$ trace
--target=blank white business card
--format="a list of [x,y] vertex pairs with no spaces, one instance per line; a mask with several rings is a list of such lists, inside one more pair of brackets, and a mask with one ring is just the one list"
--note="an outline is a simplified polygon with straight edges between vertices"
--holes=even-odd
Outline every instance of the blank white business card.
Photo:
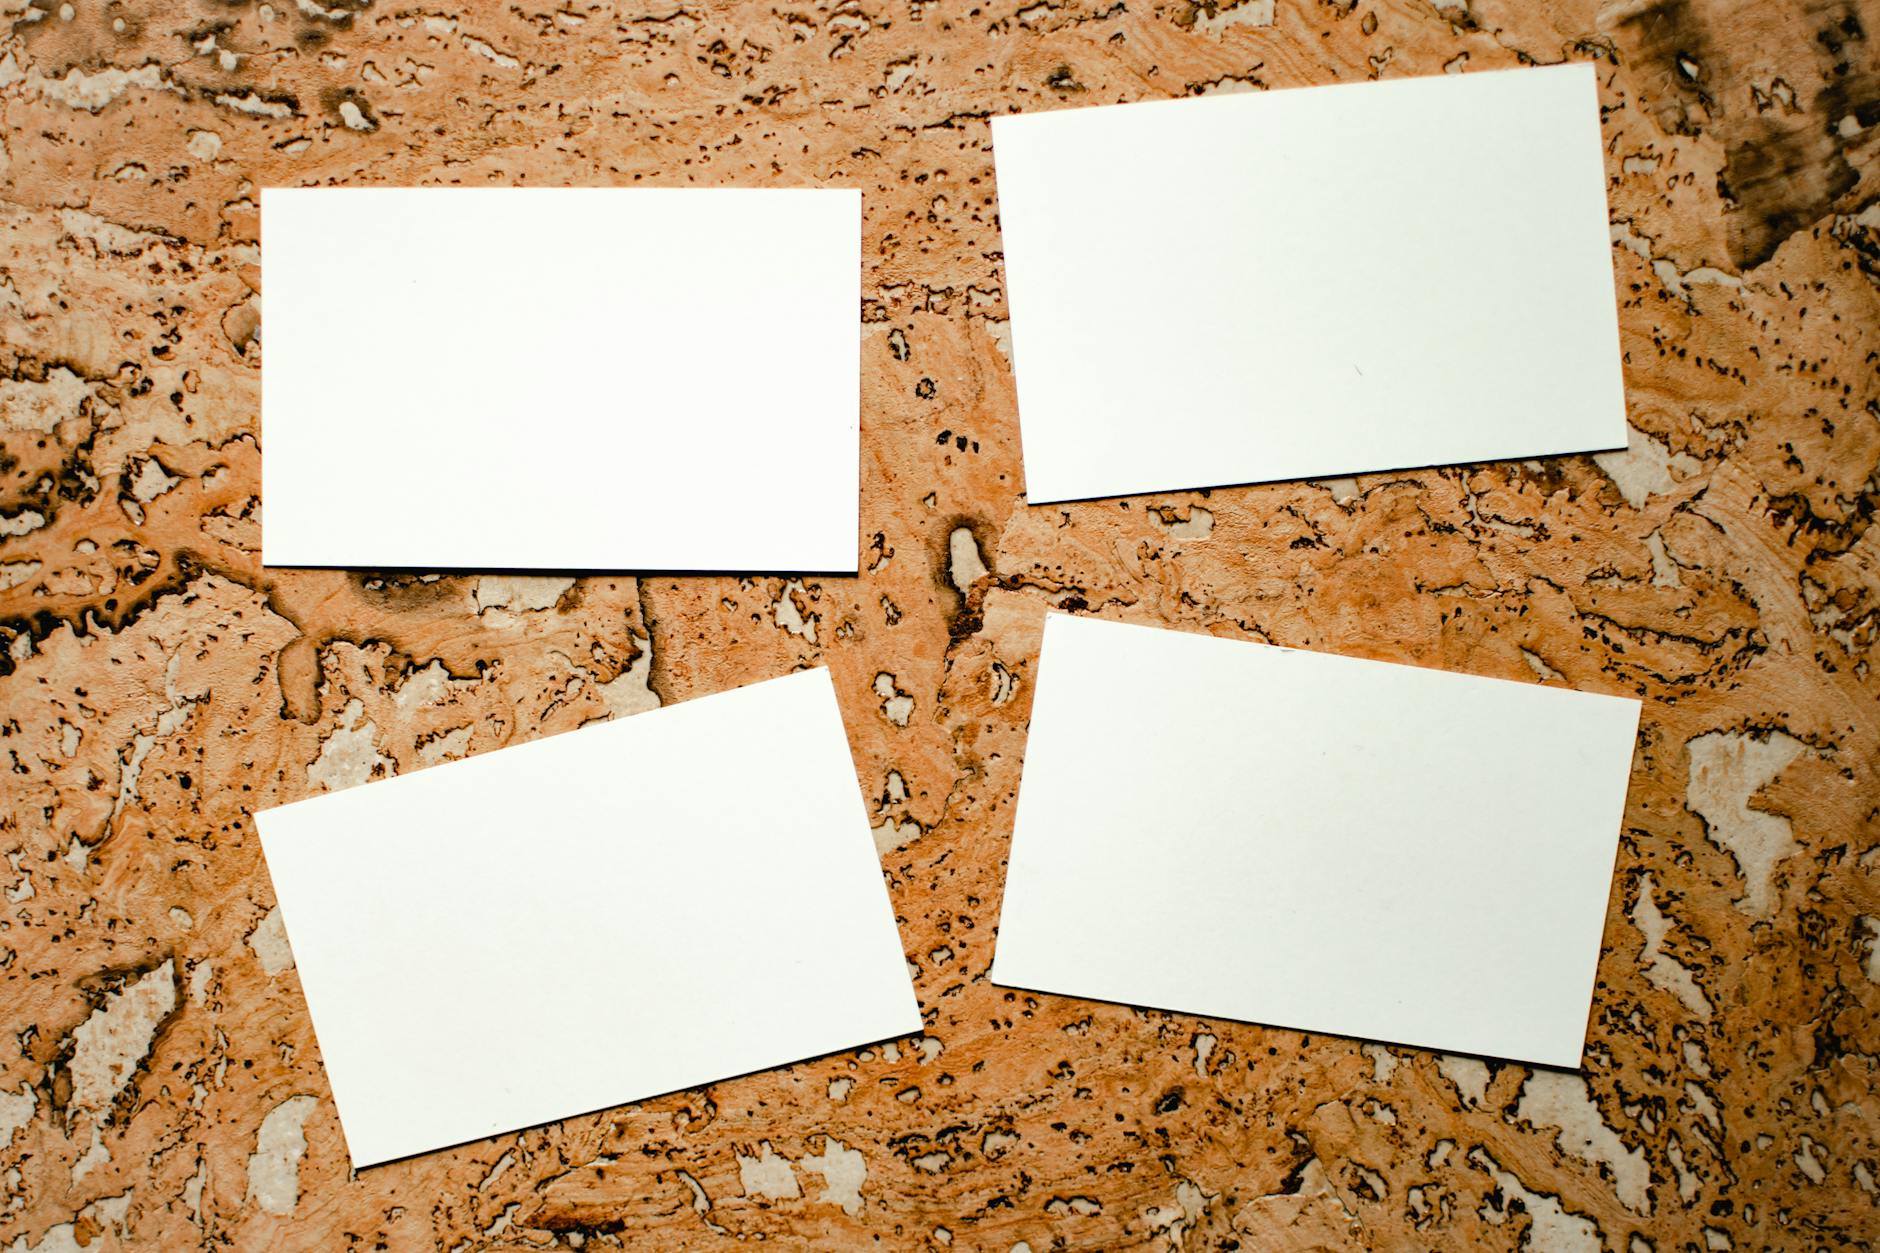
[[258,813],[257,824],[354,1167],[360,1167],[921,1030],[921,1019],[827,670],[816,669]]
[[498,569],[854,572],[858,566],[860,199],[859,190],[520,188],[270,188],[262,191],[263,379],[263,562],[273,565]]
[[1030,503],[1619,448],[1627,441],[1595,69],[1579,64],[1067,110],[993,118],[992,125],[1026,487]]
[[1046,624],[991,978],[1000,985],[1570,1068],[1580,1064],[1640,709],[1633,700],[1056,614]]

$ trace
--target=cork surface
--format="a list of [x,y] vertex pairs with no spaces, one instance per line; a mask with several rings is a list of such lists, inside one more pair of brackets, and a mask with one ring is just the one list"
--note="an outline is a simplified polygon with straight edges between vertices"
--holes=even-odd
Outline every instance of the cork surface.
[[[1050,0],[425,6],[326,0],[4,0],[0,249],[0,1248],[38,1253],[115,1247],[281,1249],[785,1248],[1722,1250],[1868,1247],[1879,1238],[1880,822],[1879,548],[1880,10],[1857,0],[1617,0],[1613,3]],[[1494,68],[1572,58],[1599,65],[1633,446],[1623,453],[1027,509],[1023,502],[987,116],[1006,111]],[[578,578],[272,571],[260,568],[258,187],[308,182],[859,186],[865,191],[862,568],[858,579]],[[1045,608],[1643,697],[1645,704],[1583,1073],[1561,1073],[1005,990],[986,981]],[[250,815],[256,809],[812,665],[832,668],[927,1027],[921,1035],[352,1175]],[[615,461],[622,494],[661,472],[626,441],[567,453]],[[1202,205],[1171,231],[1233,234]],[[727,782],[723,799],[761,821],[766,801]],[[711,905],[711,882],[642,886]],[[1271,959],[1313,963],[1313,936]],[[567,1041],[541,1021],[544,1059]],[[363,507],[336,481],[332,509]]]

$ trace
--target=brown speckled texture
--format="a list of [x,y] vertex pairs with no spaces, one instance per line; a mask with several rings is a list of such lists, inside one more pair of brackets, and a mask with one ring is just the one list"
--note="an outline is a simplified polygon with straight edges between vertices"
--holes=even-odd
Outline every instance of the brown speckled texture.
[[[1563,2],[1050,0],[417,7],[362,0],[0,0],[0,767],[0,1249],[723,1247],[1030,1249],[1794,1249],[1870,1247],[1880,1232],[1875,1072],[1880,1062],[1880,685],[1871,669],[1879,626],[1880,12],[1870,0]],[[1633,445],[1628,453],[1028,509],[1023,505],[987,115],[1005,111],[1503,67],[1570,58],[1599,65]],[[264,571],[258,564],[259,185],[326,182],[858,185],[865,191],[863,572],[858,579],[522,578]],[[1001,990],[985,981],[1045,607],[1644,697],[1646,703],[1582,1076]],[[927,1026],[923,1035],[352,1175],[249,815],[256,808],[817,664],[833,668]],[[662,471],[626,443],[568,451],[617,462],[621,492]],[[1201,206],[1171,231],[1234,233]],[[710,882],[648,885],[711,905]],[[1314,962],[1309,934],[1273,961]],[[724,794],[761,821],[763,795]]]

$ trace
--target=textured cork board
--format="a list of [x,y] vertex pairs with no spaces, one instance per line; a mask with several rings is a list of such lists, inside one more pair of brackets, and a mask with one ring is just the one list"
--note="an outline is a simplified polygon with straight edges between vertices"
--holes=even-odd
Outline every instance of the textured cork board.
[[[1880,1232],[1875,1067],[1880,1064],[1880,685],[1871,669],[1880,621],[1880,290],[1880,14],[1872,3],[1651,0],[1606,4],[1125,0],[559,7],[7,1],[0,64],[0,803],[0,1246],[13,1250],[679,1247],[1050,1249],[1867,1248]],[[1570,57],[1599,65],[1633,447],[1617,454],[1027,509],[1022,500],[987,116],[1004,111],[1492,68]],[[863,572],[857,579],[528,578],[266,571],[259,566],[257,188],[314,183],[854,185],[865,189]],[[1641,697],[1646,703],[1582,1076],[1003,990],[986,981],[1043,612],[1045,607]],[[832,668],[927,1025],[920,1036],[351,1175],[250,816],[254,809],[816,664]],[[627,443],[568,451],[617,464],[621,493],[661,472]],[[719,799],[761,821],[767,799],[724,779]],[[1169,230],[1233,234],[1201,206]],[[638,888],[712,899],[709,880]],[[1308,942],[1272,960],[1313,963]]]

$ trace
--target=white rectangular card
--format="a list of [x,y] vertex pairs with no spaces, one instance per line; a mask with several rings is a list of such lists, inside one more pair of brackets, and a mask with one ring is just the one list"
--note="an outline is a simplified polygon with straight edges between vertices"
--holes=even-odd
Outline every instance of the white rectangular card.
[[1572,1068],[1580,1063],[1640,707],[1626,699],[1056,614],[1047,619],[991,979],[1000,985]]
[[255,818],[355,1168],[918,1031],[922,1023],[827,670],[816,669],[258,813]]
[[1027,500],[1041,502],[1624,447],[1624,405],[1597,92],[1592,66],[1573,65],[1077,109],[992,119]]
[[855,190],[516,188],[269,188],[262,191],[264,563],[274,565],[583,570],[623,569],[853,572],[858,568],[860,192]]

